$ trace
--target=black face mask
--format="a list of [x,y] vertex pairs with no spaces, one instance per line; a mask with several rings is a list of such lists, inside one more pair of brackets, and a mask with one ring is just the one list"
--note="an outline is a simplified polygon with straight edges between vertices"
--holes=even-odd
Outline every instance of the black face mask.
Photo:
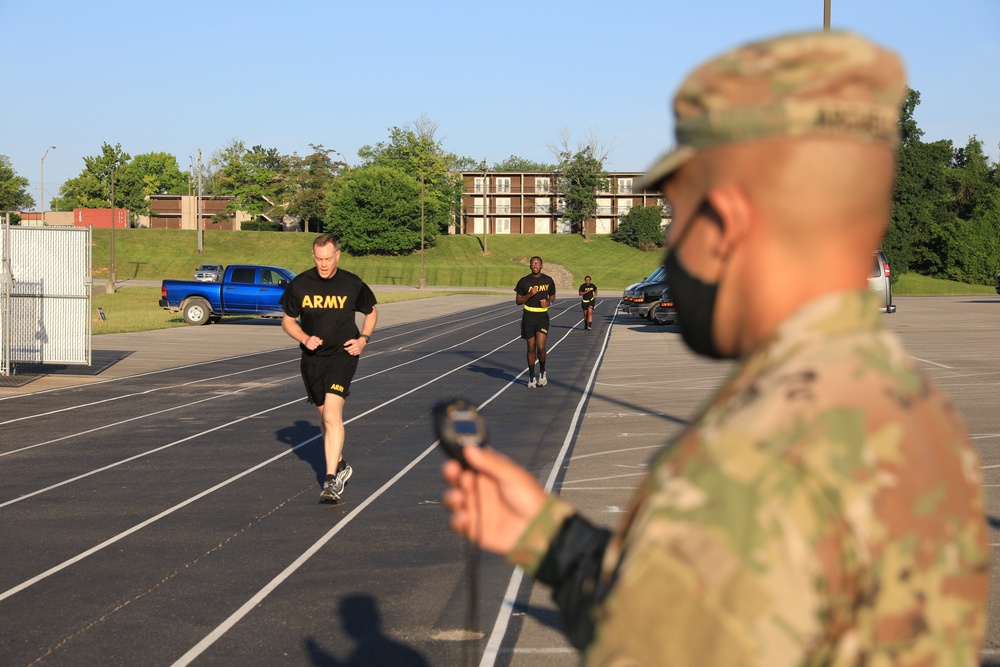
[[[712,358],[720,359],[724,357],[715,346],[713,335],[714,311],[719,283],[707,283],[689,273],[681,264],[678,258],[676,246],[666,252],[664,264],[671,293],[676,307],[683,340],[695,353]],[[694,219],[708,203],[706,202],[696,210],[688,224],[693,224]]]

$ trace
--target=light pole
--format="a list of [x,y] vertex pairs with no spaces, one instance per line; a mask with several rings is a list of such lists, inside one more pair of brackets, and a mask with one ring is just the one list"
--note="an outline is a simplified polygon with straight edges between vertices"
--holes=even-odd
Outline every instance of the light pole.
[[110,247],[109,278],[106,287],[106,294],[114,294],[116,290],[116,280],[114,250],[115,211],[114,200],[114,182],[115,168],[110,171],[110,194],[111,214]]
[[488,182],[488,166],[485,156],[482,164],[483,172],[483,222],[483,256],[488,255]]
[[45,206],[44,183],[44,162],[49,151],[58,148],[55,146],[49,146],[46,150],[41,159],[40,190],[41,221],[41,226],[45,227]]

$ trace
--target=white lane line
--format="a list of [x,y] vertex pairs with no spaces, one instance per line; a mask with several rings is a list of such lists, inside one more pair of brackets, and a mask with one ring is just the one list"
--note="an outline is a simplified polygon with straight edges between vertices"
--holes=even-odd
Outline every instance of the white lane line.
[[[187,404],[145,414],[71,435],[13,450],[8,452],[0,453],[0,458],[5,456],[44,445],[91,433],[96,431],[164,413],[210,400],[239,393],[246,389],[242,389],[238,391],[215,395],[210,398],[192,402]],[[274,366],[283,365],[298,360],[294,359],[289,361],[280,362],[220,376],[193,381],[169,387],[162,387],[144,392],[93,402],[85,405],[95,405],[106,402],[118,400],[129,397],[148,394],[168,388],[178,388],[229,377],[243,373],[264,369]],[[402,363],[384,370],[362,376],[355,381],[358,382],[382,373],[425,359],[438,353],[449,350],[509,324],[506,323],[470,338],[465,341],[423,356],[407,362]],[[299,377],[299,375],[285,377],[265,384],[285,381]],[[386,352],[382,351],[374,353],[367,354],[366,359]],[[451,328],[446,333],[454,333],[455,329]],[[57,410],[46,414],[54,414],[63,410]],[[18,421],[31,417],[26,417],[10,421]],[[483,321],[488,321],[498,318],[494,317]],[[9,422],[0,422],[1,425]],[[77,407],[86,407],[82,405]]]
[[26,446],[9,451],[0,453],[0,458],[39,447],[78,437],[143,419],[196,405],[217,399],[230,397],[245,391],[283,382],[301,377],[297,375],[280,378],[266,382],[262,382],[252,387],[245,387],[234,391],[216,394],[209,397],[164,409],[140,415],[57,438]]
[[[0,426],[8,424],[37,418],[125,399],[217,380],[274,366],[297,362],[300,358],[296,355],[293,359],[235,372],[174,385],[170,385],[96,401],[71,406],[57,410],[34,414],[0,422]],[[240,358],[280,351],[294,351],[294,348],[277,348],[267,351],[241,355],[165,369],[89,383],[88,386],[141,377],[173,370],[180,370]],[[476,324],[472,323],[456,327],[454,323],[487,315],[499,309],[492,309],[476,316],[471,316],[446,323],[435,324],[422,328],[413,329],[382,338],[383,342],[399,336],[436,327],[445,329],[442,333],[425,340],[430,340],[438,336],[449,334]],[[505,312],[483,321],[495,319],[509,314],[510,308],[504,308]],[[385,349],[377,352],[367,353],[366,358],[384,354]],[[1,401],[36,394],[23,394],[0,399]],[[60,390],[66,387],[35,392],[39,394]]]
[[[139,459],[144,458],[150,455],[203,436],[219,430],[291,405],[302,401],[300,397],[296,399],[219,425],[210,429],[204,430],[186,437],[126,458],[51,485],[0,503],[0,508],[6,507],[44,493],[61,487]],[[229,481],[234,481],[237,477]]]
[[[400,479],[439,445],[437,441],[421,454],[365,501],[346,516],[342,520],[231,615],[174,663],[171,667],[184,667],[192,662],[241,620],[274,590],[314,555],[350,521]],[[443,374],[434,380],[412,390],[408,394],[477,362],[521,339],[517,337],[496,348],[491,352]],[[479,409],[484,408],[512,386],[527,372],[527,368],[503,386],[492,396],[479,405]],[[507,606],[507,600],[515,595],[521,578],[521,571],[515,568],[515,575],[508,589],[503,604]],[[568,438],[571,438],[587,395],[586,391],[578,407],[569,430]],[[571,329],[549,349],[554,349],[571,333]],[[599,362],[595,364],[587,389],[591,387]],[[559,456],[563,458],[568,450],[565,442]],[[358,419],[374,411],[374,408],[351,419]],[[509,620],[509,611],[503,623],[504,628]],[[607,334],[601,354],[606,347],[608,339]],[[403,394],[382,405],[402,398]],[[550,482],[546,488],[551,489],[551,475]],[[558,471],[558,464],[553,471]]]
[[[126,380],[144,377],[161,373],[191,368],[259,355],[282,351],[293,351],[294,347],[283,347],[263,351],[237,355],[179,366],[151,371],[115,378],[109,378],[71,387],[61,387],[4,397],[0,397],[0,401],[4,401],[79,388],[79,386],[91,386],[111,383]],[[1,424],[10,422],[2,422]]]
[[564,481],[560,489],[565,490],[572,485],[576,489],[575,485],[587,482],[597,482],[609,480],[639,477],[643,477],[647,475],[648,471],[643,471],[641,472],[617,475],[613,475],[584,479],[568,481]]
[[953,367],[942,364],[910,355],[912,359],[944,369],[949,370],[954,370]]
[[[43,493],[80,480],[93,475],[150,455],[253,417],[264,414],[272,410],[288,406],[301,400],[301,397],[294,400],[255,414],[225,423],[210,429],[204,430],[187,437],[118,461],[32,492],[4,502],[0,502],[0,508],[22,501]],[[401,367],[465,344],[487,334],[509,325],[509,321],[448,347],[386,369],[369,374],[358,379],[360,381]],[[377,410],[430,384],[440,378],[436,378],[365,412],[352,418],[348,423]],[[514,339],[479,358],[484,358],[518,339]],[[466,364],[449,371],[446,375],[461,369]],[[284,381],[290,378],[284,378],[278,381]]]
[[[176,661],[171,667],[184,667],[192,662],[241,620],[255,607],[315,554],[345,526],[421,461],[439,445],[437,440],[344,518],[231,615]],[[444,374],[432,381],[436,381],[481,360],[520,339],[515,338],[484,355]],[[478,407],[483,408],[512,386],[522,374],[527,372],[526,368],[521,374],[509,381],[492,396]],[[370,411],[352,418],[352,421],[372,412]],[[397,395],[390,403],[402,397]]]
[[214,376],[175,385],[163,386],[147,390],[71,406],[51,411],[24,416],[0,422],[0,426],[32,419],[49,416],[78,409],[94,406],[140,396],[150,395],[164,390],[181,388],[202,383],[209,382],[286,364],[299,360],[295,359],[283,361],[221,375]]
[[575,492],[612,491],[635,491],[641,488],[641,484],[636,486],[610,486],[588,487],[574,487],[570,488],[562,487],[560,490],[560,495],[566,494],[568,495]]
[[[188,505],[269,464],[320,437],[316,435],[300,444],[236,475],[150,518],[145,520],[91,548],[7,590],[0,594],[0,602],[64,569],[146,527]],[[284,405],[275,407],[236,421],[241,421],[299,402],[300,398]],[[191,439],[198,436],[192,436],[184,440]]]
[[[502,641],[511,617],[519,588],[523,579],[523,571],[519,568],[515,568],[504,595],[498,615],[490,635],[480,663],[480,667],[493,667],[500,653]],[[572,419],[562,446],[554,462],[544,488],[550,493],[562,467],[587,400],[592,392],[597,372],[608,347],[611,332],[615,323],[617,315],[617,309],[605,331],[604,340],[599,354],[594,364],[592,371]]]
[[[176,505],[43,572],[0,594],[1,601],[111,545],[196,501],[289,454],[312,441],[318,439],[321,435],[317,435],[204,491]],[[2,507],[57,487],[173,446],[229,426],[300,402],[301,398],[249,415],[152,450],[146,453],[134,456],[74,478],[7,502],[0,505]],[[466,362],[422,384],[344,422],[345,425],[349,424],[466,367],[490,356],[521,338],[512,339],[475,359]],[[433,444],[428,450],[433,449]]]
[[188,665],[212,645],[304,564],[356,517],[397,482],[432,451],[437,447],[435,442],[350,512],[325,534],[224,621],[173,663],[173,667],[182,667]]

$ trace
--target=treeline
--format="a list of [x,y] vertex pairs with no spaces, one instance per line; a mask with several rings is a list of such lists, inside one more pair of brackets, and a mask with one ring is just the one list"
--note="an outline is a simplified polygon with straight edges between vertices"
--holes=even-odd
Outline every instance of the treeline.
[[973,135],[964,147],[955,148],[949,139],[926,143],[913,116],[920,99],[920,93],[911,89],[904,103],[900,120],[901,142],[892,216],[884,247],[894,274],[911,272],[973,284],[991,284],[1000,268],[1000,168],[985,155],[982,142]]
[[[308,156],[283,155],[276,149],[232,141],[205,160],[200,173],[181,170],[175,157],[165,152],[130,156],[118,145],[103,144],[100,155],[85,157],[81,175],[65,182],[51,204],[54,210],[109,207],[113,190],[114,205],[140,215],[149,214],[149,194],[194,194],[200,181],[203,194],[234,197],[224,217],[246,210],[253,218],[243,229],[277,230],[284,216],[296,217],[307,232],[332,231],[351,253],[398,254],[418,250],[422,238],[427,246],[459,216],[463,182],[456,172],[486,169],[493,171],[557,171],[566,219],[583,234],[596,206],[595,193],[607,182],[604,166],[609,150],[596,136],[571,150],[568,135],[561,135],[552,164],[529,161],[514,155],[493,165],[449,152],[436,137],[437,124],[424,116],[407,126],[390,128],[388,140],[358,149],[359,164],[350,165],[338,151],[311,144]],[[902,107],[899,164],[891,223],[883,246],[896,275],[909,272],[970,283],[989,284],[1000,269],[1000,169],[985,154],[982,143],[973,135],[965,146],[956,148],[949,139],[926,143],[913,115],[921,96],[911,89]],[[655,248],[662,245],[659,207],[647,211],[638,207],[621,220],[615,239],[636,247]],[[17,175],[5,156],[0,155],[0,211],[18,211],[34,205],[26,179]]]

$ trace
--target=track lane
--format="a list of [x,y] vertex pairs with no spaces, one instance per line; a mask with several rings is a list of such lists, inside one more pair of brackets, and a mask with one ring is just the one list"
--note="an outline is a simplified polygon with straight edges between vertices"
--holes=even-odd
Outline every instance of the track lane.
[[[260,551],[262,542],[270,545],[266,533],[272,533],[275,526],[308,525],[307,533],[322,535],[314,522],[327,520],[344,512],[348,508],[318,506],[314,497],[318,490],[309,475],[302,475],[302,463],[310,464],[308,458],[319,453],[315,443],[300,441],[294,444],[281,441],[280,432],[295,432],[299,438],[311,428],[315,437],[315,410],[299,399],[298,404],[267,414],[249,418],[243,425],[251,425],[262,437],[271,432],[271,440],[284,449],[302,445],[294,450],[300,457],[288,457],[286,451],[268,466],[259,468],[246,476],[252,483],[238,483],[231,486],[225,494],[215,493],[159,519],[157,523],[159,528],[149,525],[121,540],[114,549],[101,552],[110,556],[121,554],[129,555],[125,562],[118,561],[118,566],[135,575],[129,579],[146,582],[130,593],[119,595],[117,586],[103,592],[95,606],[83,606],[84,613],[60,633],[61,638],[73,637],[47,659],[51,661],[56,654],[81,655],[82,646],[94,644],[107,650],[107,634],[140,608],[153,610],[172,607],[171,602],[161,599],[168,589],[182,600],[192,601],[187,569],[174,576],[169,576],[181,563],[194,562],[189,568],[197,571],[203,581],[218,580],[218,573],[227,573],[232,578],[232,561],[245,562],[246,554]],[[507,345],[490,357],[478,358],[474,353],[483,351],[457,348],[428,358],[426,362],[397,367],[393,372],[373,373],[368,382],[374,383],[371,387],[359,385],[358,393],[347,404],[356,408],[357,426],[348,426],[348,452],[354,451],[362,458],[354,465],[364,473],[352,480],[351,492],[357,500],[376,490],[375,484],[391,472],[399,472],[403,457],[423,443],[421,452],[429,447],[429,428],[426,416],[428,405],[443,392],[465,393],[482,391],[523,374],[523,344],[509,334],[516,329],[516,318],[507,323],[508,332],[498,332],[497,337],[506,339]],[[415,508],[403,501],[407,508],[382,509],[382,504],[395,505],[400,499],[384,497],[375,503],[379,508],[375,513],[371,507],[365,513],[391,519],[397,515],[412,517],[414,512],[422,515],[432,512],[416,524],[439,527],[441,542],[448,544],[447,553],[454,552],[459,543],[450,539],[443,517],[432,501],[440,495],[440,481],[437,474],[439,459],[422,461],[407,479],[422,479],[416,492],[408,481],[400,486],[408,486],[411,497],[414,491],[430,504]],[[420,367],[425,363],[448,361],[450,367],[458,366],[457,360],[462,361],[464,370],[453,371],[447,378],[429,386],[434,388],[434,396],[427,396],[426,389],[396,401],[391,410],[365,414],[370,409],[373,397],[383,398],[393,390],[398,393],[400,376],[421,374]],[[45,588],[46,596],[57,595],[72,582],[78,583],[85,578],[79,573],[86,572],[100,579],[101,565],[108,560],[104,554],[95,560],[92,553],[89,565],[79,562],[45,582],[36,583],[39,591]],[[545,403],[537,393],[524,390],[522,383],[514,386],[516,408],[504,415],[494,414],[496,424],[510,423],[513,429],[524,428],[522,409],[533,404]],[[436,601],[431,605],[441,610],[431,616],[442,619],[453,617],[447,600],[457,595],[454,589],[462,585],[462,559],[445,556],[439,559],[460,566],[449,569],[450,574],[440,593],[450,590],[441,602]],[[169,542],[173,539],[163,532],[168,525],[171,535],[192,534],[195,544],[188,545],[182,555],[167,554],[163,563],[141,545]],[[248,528],[230,540],[224,536],[212,538],[216,533],[202,522],[208,516],[226,518],[224,522],[213,518],[212,522],[227,525],[230,531],[240,522],[235,519],[251,512],[268,518],[248,524]],[[345,537],[351,532],[350,544],[358,543],[363,548],[360,553],[341,554],[341,558],[349,560],[351,571],[365,571],[366,564],[379,561],[364,551],[364,538],[354,539],[352,531],[345,531]],[[229,427],[219,431],[221,441],[217,446],[224,451],[241,446],[247,430]],[[560,366],[567,363],[558,348],[554,348],[553,358],[550,362],[550,374],[555,373],[551,390],[562,384],[569,390],[567,367],[556,371],[557,359]],[[274,471],[282,481],[276,486],[282,490],[280,500],[271,499],[268,493],[247,493],[247,489],[270,489],[272,484],[273,475],[270,471]],[[405,544],[417,542],[419,538],[405,522],[396,526],[389,534],[406,535]],[[560,322],[570,319],[569,313],[554,313],[554,329],[567,327]],[[521,452],[527,460],[541,454],[525,443]],[[185,458],[179,451],[170,456],[169,466],[182,465]],[[373,595],[380,601],[395,597],[383,587]],[[414,589],[423,589],[427,585],[418,578],[410,583]],[[219,595],[220,606],[232,599],[228,591]],[[191,633],[181,632],[186,624],[178,621],[177,635],[187,636]],[[270,570],[279,558],[264,557]],[[251,580],[260,575],[256,567],[246,575]],[[399,613],[404,613],[408,605],[397,600]],[[0,616],[6,616],[4,610],[9,601],[0,602]],[[350,591],[342,592],[339,586],[332,595],[342,597]],[[496,609],[502,594],[500,589],[494,597]],[[429,646],[436,647],[442,642],[425,639]],[[413,620],[401,620],[402,626],[411,627]],[[27,590],[14,598],[20,600],[31,591]],[[483,348],[497,340],[482,340]],[[557,409],[563,404],[561,400],[551,404]],[[316,450],[308,457],[303,452],[310,449]],[[155,472],[135,470],[140,475]],[[390,362],[393,355],[387,354],[385,361]],[[301,608],[302,600],[293,595],[297,602]],[[550,391],[550,398],[555,398],[556,391]],[[39,603],[39,614],[45,604]],[[362,536],[367,530],[359,527]],[[442,566],[437,565],[433,569],[437,572]],[[301,540],[305,535],[297,535],[296,539]],[[384,428],[375,422],[385,422]],[[293,586],[284,590],[299,590]],[[173,637],[174,631],[165,631]],[[199,608],[208,604],[202,601]],[[365,521],[355,521],[361,526]],[[168,645],[174,643],[164,638]],[[140,595],[134,602],[127,602]],[[23,607],[34,606],[18,603]],[[52,642],[49,649],[59,642]],[[166,583],[155,586],[161,580]],[[195,639],[184,650],[189,649]]]

